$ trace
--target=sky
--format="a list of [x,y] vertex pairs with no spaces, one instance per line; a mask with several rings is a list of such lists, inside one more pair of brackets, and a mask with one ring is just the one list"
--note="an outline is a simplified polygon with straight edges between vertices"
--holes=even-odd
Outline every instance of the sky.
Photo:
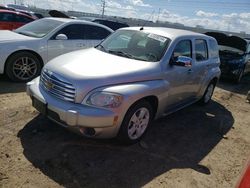
[[[185,24],[183,25],[194,27],[199,25],[205,28],[227,31],[238,32],[242,31],[250,34],[250,0],[173,0],[109,0],[105,0],[105,14],[108,15],[137,18],[155,21],[157,20]],[[49,9],[70,10],[94,13],[101,13],[102,9],[102,0],[16,0],[17,3],[29,4],[37,7]],[[15,0],[0,0],[0,3],[4,4],[13,3]]]

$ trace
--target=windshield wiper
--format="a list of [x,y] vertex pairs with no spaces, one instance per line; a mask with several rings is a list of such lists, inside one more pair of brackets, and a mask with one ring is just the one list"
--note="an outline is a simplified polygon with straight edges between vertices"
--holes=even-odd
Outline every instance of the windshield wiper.
[[29,34],[25,32],[21,32],[15,31],[16,33],[21,34],[27,36],[31,36]]
[[107,51],[103,45],[102,44],[98,44],[98,45],[94,47],[97,48],[101,50],[106,52]]
[[108,52],[112,54],[113,54],[125,57],[134,59],[136,58],[132,55],[122,51],[109,50]]
[[40,38],[37,36],[32,32],[25,31],[27,32],[17,31],[15,30],[16,33],[27,36],[31,37]]

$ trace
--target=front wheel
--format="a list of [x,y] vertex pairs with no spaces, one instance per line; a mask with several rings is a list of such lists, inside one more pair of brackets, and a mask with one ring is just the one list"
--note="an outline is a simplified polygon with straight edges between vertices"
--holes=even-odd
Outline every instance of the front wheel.
[[205,105],[209,103],[212,97],[214,91],[215,85],[215,83],[214,82],[210,82],[210,83],[206,89],[204,94],[202,98],[200,100],[200,104]]
[[234,81],[236,82],[234,83],[238,83],[237,84],[241,82],[244,72],[244,69],[246,68],[242,68],[241,70],[240,68],[238,75],[236,76]]
[[124,118],[118,135],[118,139],[124,143],[129,144],[135,143],[142,138],[150,124],[152,119],[153,119],[153,111],[151,105],[146,101],[142,101],[137,103],[130,108],[126,114]]
[[42,67],[41,68],[41,63],[37,57],[33,54],[29,52],[19,52],[10,56],[6,63],[6,71],[5,71],[8,77],[13,81],[22,82],[26,82],[31,80],[39,75]]

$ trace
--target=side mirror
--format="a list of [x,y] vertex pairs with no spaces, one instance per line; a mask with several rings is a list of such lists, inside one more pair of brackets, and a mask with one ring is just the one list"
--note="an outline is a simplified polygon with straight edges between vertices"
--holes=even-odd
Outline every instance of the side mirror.
[[64,34],[58,34],[55,39],[58,40],[67,40],[69,38]]
[[173,65],[187,67],[191,67],[192,65],[192,58],[184,56],[179,56],[176,58],[172,58],[170,61],[170,65]]

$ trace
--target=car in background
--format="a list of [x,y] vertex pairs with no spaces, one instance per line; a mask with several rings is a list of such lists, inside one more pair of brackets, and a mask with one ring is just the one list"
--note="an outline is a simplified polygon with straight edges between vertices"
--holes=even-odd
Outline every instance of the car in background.
[[42,14],[31,11],[28,6],[24,5],[8,4],[8,5],[4,7],[11,9],[15,11],[20,12],[29,16],[33,17],[35,19],[40,19],[45,17]]
[[102,24],[110,28],[115,31],[115,30],[126,27],[129,27],[129,25],[125,23],[117,22],[119,21],[114,21],[103,19],[95,19],[91,21],[97,23]]
[[4,5],[0,5],[0,10],[8,10],[15,11],[15,9],[13,8],[8,7]]
[[249,72],[250,72],[250,40],[244,39],[237,36],[230,36],[223,33],[215,32],[208,32],[204,34],[214,37],[217,41],[219,45],[219,54],[221,62],[221,65],[222,77],[229,78],[234,80],[234,82],[239,83],[241,80],[243,75]]
[[39,75],[42,67],[50,60],[55,57],[68,52],[81,49],[92,47],[97,45],[105,38],[113,32],[110,28],[96,23],[78,20],[58,18],[44,18],[35,21],[13,31],[0,31],[0,74],[5,73],[12,81],[22,81],[24,82],[30,80]]
[[18,28],[26,24],[35,20],[36,19],[32,17],[22,13],[14,11],[6,10],[0,10],[0,30],[13,30]]
[[166,28],[138,27],[121,28],[115,32],[94,48],[76,51],[57,57],[45,65],[40,76],[27,84],[27,94],[31,97],[33,106],[40,112],[59,124],[85,136],[95,138],[104,138],[117,137],[125,143],[134,143],[141,139],[153,119],[176,111],[198,101],[202,104],[207,104],[211,99],[215,86],[220,75],[218,48],[216,40],[208,36],[188,31]]

